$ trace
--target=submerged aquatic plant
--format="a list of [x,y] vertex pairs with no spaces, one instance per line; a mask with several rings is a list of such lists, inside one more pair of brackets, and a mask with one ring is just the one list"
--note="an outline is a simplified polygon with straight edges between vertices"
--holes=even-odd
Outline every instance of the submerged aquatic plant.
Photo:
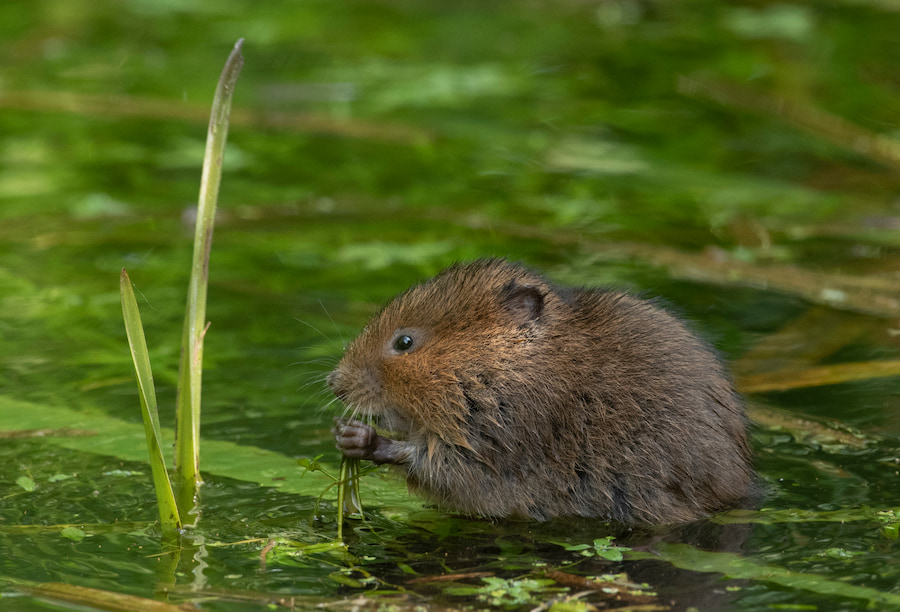
[[528,604],[532,605],[540,601],[549,593],[557,593],[567,591],[566,587],[558,587],[553,579],[524,578],[520,579],[506,579],[494,576],[481,578],[484,584],[480,586],[453,586],[444,590],[445,594],[460,596],[474,596],[481,601],[493,606],[513,607]]

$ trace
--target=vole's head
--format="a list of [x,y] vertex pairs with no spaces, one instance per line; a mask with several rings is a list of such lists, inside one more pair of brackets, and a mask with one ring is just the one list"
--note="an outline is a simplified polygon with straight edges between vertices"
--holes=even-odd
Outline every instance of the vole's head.
[[465,445],[465,422],[470,410],[491,408],[483,404],[499,401],[497,386],[515,384],[517,356],[531,343],[539,340],[543,329],[552,319],[559,300],[545,280],[524,268],[499,259],[490,259],[452,266],[435,277],[402,293],[371,319],[363,331],[350,345],[337,367],[327,378],[329,386],[352,412],[376,417],[385,428],[408,434],[432,432],[449,443]]

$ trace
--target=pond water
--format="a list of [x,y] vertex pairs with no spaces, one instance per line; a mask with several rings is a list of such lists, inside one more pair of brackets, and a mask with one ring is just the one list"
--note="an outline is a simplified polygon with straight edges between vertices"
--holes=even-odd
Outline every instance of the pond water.
[[[151,599],[211,610],[330,607],[394,608],[840,610],[900,608],[900,411],[900,279],[899,6],[890,0],[781,3],[637,0],[472,2],[398,1],[303,2],[49,0],[2,3],[0,13],[0,341],[0,609],[149,609]],[[296,460],[318,458],[332,472],[340,461],[327,432],[336,409],[323,381],[344,347],[385,299],[453,262],[493,254],[525,261],[563,283],[609,286],[660,296],[687,316],[730,360],[751,405],[758,467],[768,492],[759,510],[730,512],[687,527],[631,528],[592,521],[492,522],[440,511],[407,494],[405,484],[379,470],[362,478],[367,520],[346,523],[346,548],[328,548],[336,535],[335,494],[326,475],[302,470]],[[192,233],[209,106],[224,59],[242,36],[246,63],[237,87],[212,254],[203,390],[201,521],[176,547],[162,543],[118,291],[119,270],[126,266],[137,290],[159,394],[161,422],[171,427]],[[603,589],[584,578],[611,575]]]

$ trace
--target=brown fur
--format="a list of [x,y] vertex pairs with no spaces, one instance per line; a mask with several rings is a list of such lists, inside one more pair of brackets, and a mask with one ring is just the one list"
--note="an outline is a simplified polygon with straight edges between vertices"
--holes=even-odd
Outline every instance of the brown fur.
[[[334,428],[338,445],[345,454],[398,465],[411,487],[441,505],[458,511],[495,517],[518,516],[542,520],[557,516],[601,517],[628,522],[672,523],[691,520],[738,504],[750,494],[754,480],[743,407],[715,353],[680,321],[653,303],[619,292],[558,288],[530,270],[496,258],[455,266],[398,296],[370,321],[329,377],[329,385],[354,413],[370,415],[403,441],[382,437],[363,423],[342,421]],[[397,334],[410,336],[414,347],[407,352],[394,347]]]

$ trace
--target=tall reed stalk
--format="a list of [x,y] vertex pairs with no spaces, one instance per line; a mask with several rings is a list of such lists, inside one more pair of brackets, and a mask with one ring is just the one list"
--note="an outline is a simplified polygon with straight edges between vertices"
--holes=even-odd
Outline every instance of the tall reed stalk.
[[184,517],[194,509],[201,480],[199,469],[199,438],[202,374],[203,344],[207,328],[206,311],[209,264],[216,208],[228,131],[232,98],[236,82],[243,64],[242,39],[237,42],[224,67],[214,96],[206,143],[195,230],[193,257],[184,322],[176,406],[175,476],[177,484],[178,505]]
[[135,368],[162,529],[165,537],[179,533],[185,524],[185,517],[194,516],[201,479],[199,469],[199,444],[203,343],[207,328],[206,309],[209,263],[215,213],[222,171],[232,98],[236,82],[243,64],[242,39],[237,42],[224,67],[214,97],[207,137],[195,230],[193,260],[186,305],[176,406],[175,495],[167,473],[161,449],[158,413],[150,363],[139,312],[130,279],[123,268],[120,279],[120,288],[125,324]]

